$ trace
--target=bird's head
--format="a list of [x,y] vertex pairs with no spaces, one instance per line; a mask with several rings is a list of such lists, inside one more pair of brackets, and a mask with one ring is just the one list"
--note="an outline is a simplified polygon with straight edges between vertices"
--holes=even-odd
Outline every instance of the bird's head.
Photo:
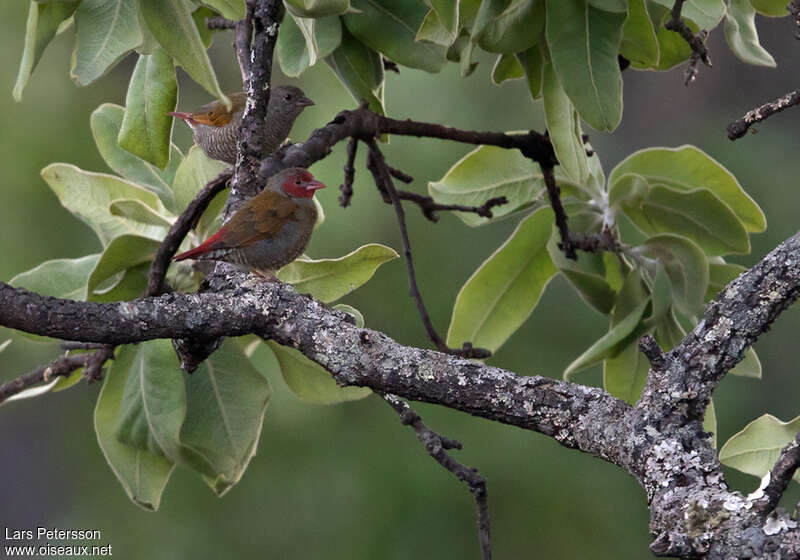
[[268,183],[266,188],[282,192],[287,195],[294,198],[313,198],[315,191],[326,187],[326,185],[315,179],[313,175],[307,170],[302,168],[289,168],[283,170],[269,179]]
[[285,118],[293,121],[306,107],[314,105],[313,101],[307,97],[301,89],[295,86],[287,85],[281,85],[273,88],[270,94],[268,113],[268,118]]

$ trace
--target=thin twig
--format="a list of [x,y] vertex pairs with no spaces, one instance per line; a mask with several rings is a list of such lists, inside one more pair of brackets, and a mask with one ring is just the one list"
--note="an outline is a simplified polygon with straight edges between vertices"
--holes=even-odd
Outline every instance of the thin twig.
[[492,556],[490,540],[490,520],[488,506],[488,495],[486,485],[486,479],[478,473],[476,469],[464,466],[450,456],[445,450],[452,449],[462,449],[461,443],[447,438],[436,433],[426,426],[418,414],[404,401],[394,394],[378,394],[399,414],[403,424],[411,426],[428,453],[433,458],[446,469],[452,473],[461,481],[467,484],[476,501],[478,534],[483,560],[490,560]]
[[65,341],[60,344],[61,349],[66,351],[75,350],[96,350],[101,349],[107,346],[107,345],[99,343],[84,342],[72,341]]
[[727,132],[729,140],[735,140],[745,135],[751,126],[768,118],[774,114],[782,111],[786,109],[800,104],[800,90],[790,92],[774,101],[762,105],[746,113],[742,118],[732,122],[727,127]]
[[671,18],[665,22],[665,28],[671,31],[678,33],[689,45],[693,52],[686,73],[686,77],[685,84],[687,85],[694,80],[697,74],[697,70],[698,60],[701,60],[704,64],[710,68],[712,66],[706,45],[706,40],[708,36],[708,30],[701,30],[695,35],[681,17],[681,12],[685,0],[676,0],[671,10]]
[[237,22],[232,20],[227,19],[223,17],[207,17],[205,21],[207,28],[211,30],[222,30],[235,29]]
[[391,176],[406,184],[410,184],[414,180],[412,176],[406,173],[387,164],[387,168]]
[[367,167],[371,172],[376,184],[381,191],[387,193],[391,200],[396,214],[402,240],[408,275],[410,294],[414,299],[423,323],[429,336],[439,351],[471,358],[485,358],[490,356],[491,352],[482,348],[473,348],[469,342],[465,343],[461,349],[450,348],[435,330],[418,287],[404,211],[399,197],[387,168],[382,154],[373,138],[365,140],[369,148],[367,160]]
[[793,441],[788,444],[781,452],[779,459],[776,462],[769,474],[769,480],[763,490],[766,500],[760,500],[755,502],[754,507],[756,510],[765,515],[773,511],[777,506],[780,499],[799,466],[800,466],[800,433],[798,433]]
[[402,200],[410,201],[418,205],[427,219],[433,222],[438,222],[439,218],[437,211],[456,211],[474,213],[481,217],[492,218],[493,216],[491,208],[506,204],[509,200],[504,196],[492,198],[488,200],[480,206],[452,205],[436,203],[432,197],[412,192],[402,190],[397,192],[398,197]]
[[340,195],[338,200],[341,207],[349,207],[353,193],[352,185],[354,180],[355,170],[354,163],[357,151],[358,140],[355,138],[350,138],[347,147],[347,159],[344,168],[344,180],[340,187]]
[[146,296],[155,296],[160,295],[168,291],[165,280],[167,269],[172,258],[190,229],[194,227],[215,196],[225,188],[232,175],[232,170],[228,168],[211,181],[199,192],[173,224],[160,246],[150,267]]
[[74,371],[82,367],[86,368],[84,376],[90,384],[102,378],[101,371],[102,364],[113,356],[113,346],[107,345],[100,345],[100,349],[93,352],[66,355],[56,359],[30,372],[24,374],[15,379],[0,385],[0,403],[21,392],[42,382],[48,382],[57,377],[70,375]]

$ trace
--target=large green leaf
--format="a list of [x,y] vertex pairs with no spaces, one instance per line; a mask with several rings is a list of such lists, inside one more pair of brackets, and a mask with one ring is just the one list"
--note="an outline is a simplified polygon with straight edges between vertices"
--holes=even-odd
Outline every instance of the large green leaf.
[[536,99],[541,95],[543,83],[543,68],[545,60],[541,50],[537,45],[526,51],[522,52],[516,54],[525,72],[531,96]]
[[268,381],[252,364],[235,342],[228,340],[190,376],[186,377],[187,415],[180,432],[183,459],[194,469],[204,474],[205,481],[217,495],[222,495],[240,480],[250,460],[255,453],[271,391]]
[[246,13],[245,0],[202,0],[201,3],[211,7],[221,14],[225,18],[233,20],[239,20],[244,18]]
[[[667,70],[689,59],[692,52],[690,45],[677,33],[666,29],[665,23],[671,19],[670,10],[660,5],[654,3],[653,0],[648,0],[648,9],[656,31],[656,35],[658,43],[659,55],[658,64],[654,69],[661,70]],[[698,28],[692,21],[686,21],[687,24],[693,33],[698,33]]]
[[492,80],[497,86],[506,81],[524,78],[526,74],[524,69],[516,56],[512,54],[499,54],[492,70]]
[[671,282],[673,304],[679,311],[691,315],[697,315],[702,308],[709,279],[708,260],[699,246],[687,238],[672,234],[665,233],[650,237],[644,244],[635,250],[648,257],[657,259],[663,266]]
[[116,437],[119,442],[134,448],[145,450],[154,455],[163,456],[174,462],[179,458],[180,448],[179,433],[186,414],[187,405],[182,373],[170,341],[162,339],[144,342],[138,345],[124,347],[121,353],[133,352],[128,370],[116,423]]
[[[630,341],[644,334],[640,324],[643,315],[650,301],[646,299],[637,304],[614,325],[613,321],[610,330],[593,344],[564,370],[564,378],[569,379],[573,373],[607,359],[617,357],[622,350],[630,345]],[[633,360],[630,355],[620,358],[623,365],[631,365]],[[618,389],[621,394],[632,394],[634,385],[629,386],[626,390]],[[610,381],[609,375],[614,376],[609,372],[605,372],[606,383]],[[612,387],[616,382],[618,386],[625,382],[618,380],[612,380]],[[631,374],[636,373],[632,369]]]
[[628,6],[628,17],[623,28],[623,35],[620,47],[620,54],[629,60],[634,67],[641,68],[648,68],[655,67],[659,60],[659,45],[655,29],[647,8],[647,0],[630,0]]
[[[581,253],[578,260],[568,259],[558,245],[560,236],[555,232],[548,244],[548,250],[554,264],[576,290],[582,299],[589,305],[601,313],[609,314],[614,306],[617,293],[621,286],[619,284],[622,272],[621,265],[617,256],[607,252],[599,253]],[[571,226],[574,220],[570,220]]]
[[330,55],[341,43],[342,32],[340,18],[333,16],[323,18],[309,19],[288,14],[281,26],[276,46],[276,54],[282,70],[287,76],[297,77],[309,67],[316,63],[317,59]]
[[389,59],[405,66],[422,69],[431,72],[438,72],[446,62],[445,55],[447,50],[442,46],[427,42],[419,42],[415,40],[417,32],[428,10],[422,2],[403,0],[352,0],[352,6],[359,12],[343,15],[343,21],[349,32],[368,46],[384,54]]
[[461,0],[424,0],[426,5],[435,13],[436,17],[440,23],[451,35],[454,40],[458,33],[460,22]]
[[511,235],[469,278],[457,295],[447,336],[447,343],[452,347],[460,347],[466,340],[476,346],[495,351],[524,323],[536,306],[547,284],[557,271],[546,248],[553,222],[553,214],[550,208],[541,208],[523,220]]
[[88,85],[105,74],[127,53],[141,44],[143,40],[139,17],[139,0],[83,0],[75,13],[76,29],[75,47],[70,77],[80,86]]
[[280,269],[277,274],[279,280],[292,284],[300,293],[309,293],[315,298],[326,303],[334,301],[353,291],[370,279],[381,264],[398,257],[397,253],[391,248],[378,244],[367,244],[340,258],[315,260],[309,259],[298,259]]
[[[719,451],[719,458],[722,464],[761,478],[769,472],[779,457],[782,449],[792,441],[800,430],[800,416],[784,423],[770,414],[766,414],[751,422],[742,430],[730,438]],[[800,470],[792,477],[795,481],[800,482]]]
[[[724,0],[685,0],[681,10],[681,16],[694,22],[699,28],[703,29],[712,30],[722,19],[725,13],[726,8]],[[672,0],[651,0],[657,3],[668,9],[672,9],[675,2]]]
[[637,401],[645,385],[650,364],[646,358],[641,352],[638,345],[638,338],[631,336],[631,341],[614,356],[603,360],[603,388],[613,396],[632,404]]
[[131,373],[133,361],[138,351],[136,346],[125,346],[119,351],[115,360],[109,365],[94,413],[94,425],[100,447],[109,465],[132,501],[149,511],[158,509],[163,490],[174,467],[174,463],[166,458],[141,448],[133,447],[120,442],[117,438],[117,423],[123,407],[123,395],[128,377]]
[[115,237],[128,233],[137,234],[159,240],[164,236],[165,231],[163,227],[154,226],[125,219],[111,214],[109,207],[112,201],[120,199],[131,199],[138,200],[155,209],[159,209],[163,207],[155,194],[135,184],[111,175],[89,172],[68,164],[53,163],[42,170],[41,175],[58,197],[62,205],[92,228],[98,236],[104,247]]
[[188,0],[141,0],[142,15],[150,31],[160,44],[191,77],[196,82],[205,88],[212,95],[222,100],[227,104],[229,100],[220,89],[216,75],[207,54],[206,49],[191,14],[191,6]]
[[342,29],[341,44],[325,60],[356,102],[366,100],[370,109],[380,114],[384,114],[384,69],[382,60],[379,54]]
[[177,102],[177,83],[174,66],[171,57],[162,49],[155,49],[151,55],[141,55],[133,71],[127,93],[125,114],[121,126],[118,141],[120,147],[163,170],[167,166],[170,156],[171,134],[174,119],[166,113],[174,110]]
[[546,34],[553,65],[563,87],[583,119],[597,130],[613,131],[618,125],[622,116],[622,80],[618,62],[618,54],[626,14],[599,10],[591,6],[584,0],[547,0]]
[[268,341],[269,346],[275,354],[280,364],[281,374],[288,387],[299,399],[316,404],[336,404],[347,401],[358,400],[370,395],[372,391],[368,388],[360,387],[339,387],[336,383],[331,374],[319,365],[307,358],[296,349],[280,345],[272,341]]
[[141,201],[129,199],[121,199],[112,202],[109,207],[111,214],[117,216],[147,224],[169,228],[171,227],[175,220],[175,216],[161,213],[141,202]]
[[425,41],[446,47],[450,47],[458,37],[458,30],[452,32],[441,23],[435,11],[431,8],[427,13],[420,26],[415,37],[416,41]]
[[44,51],[58,31],[60,25],[74,13],[78,5],[76,2],[64,2],[43,4],[31,1],[26,26],[26,32],[24,48],[16,81],[12,93],[14,98],[17,102],[21,101],[23,91],[33,71],[41,58]]
[[173,187],[175,202],[178,211],[183,211],[205,185],[220,174],[228,166],[222,162],[212,159],[205,155],[199,147],[194,144],[176,170]]
[[698,188],[706,188],[729,206],[743,224],[748,232],[762,232],[766,227],[766,220],[760,208],[744,190],[736,179],[725,167],[696,147],[688,145],[675,148],[651,148],[638,151],[629,156],[614,168],[609,177],[609,185],[613,186],[625,173],[639,174],[651,184],[661,184],[677,189],[687,191]]
[[776,66],[774,58],[761,46],[755,24],[755,16],[756,12],[749,0],[730,0],[725,17],[725,36],[728,44],[735,55],[743,61],[749,64],[772,67]]
[[[455,212],[457,216],[469,226],[476,226],[486,224],[532,205],[544,195],[544,183],[540,167],[516,150],[508,150],[493,146],[480,146],[467,154],[452,166],[441,180],[429,183],[429,192],[436,202],[442,204],[458,204],[470,206],[480,206],[490,199],[503,196],[507,198],[508,203],[492,208],[493,218],[484,218],[472,213]],[[575,193],[565,188],[570,186],[558,166],[556,172],[556,179],[566,195]]]
[[285,5],[293,14],[303,17],[314,18],[342,14],[350,10],[350,0],[285,0]]
[[523,51],[538,43],[545,24],[545,0],[483,0],[477,13],[472,31],[471,40],[488,52],[505,53],[511,54]]
[[183,155],[173,143],[171,146],[169,163],[164,171],[119,147],[118,138],[124,116],[124,108],[111,104],[103,104],[92,113],[90,121],[90,127],[100,154],[111,169],[123,177],[148,189],[157,194],[167,208],[177,212],[171,187],[177,168],[183,159]]
[[85,300],[87,296],[87,285],[89,277],[100,257],[99,253],[75,259],[59,259],[46,261],[32,269],[14,276],[9,282],[12,286],[24,288],[42,295],[78,300]]
[[726,263],[721,257],[713,257],[709,259],[709,285],[706,293],[705,300],[709,301],[716,298],[718,293],[729,283],[747,269],[743,266],[731,263]]
[[579,118],[575,108],[563,88],[551,62],[546,62],[543,69],[543,85],[542,90],[545,120],[551,142],[560,166],[571,180],[581,185],[588,179],[589,173],[588,163]]
[[105,248],[101,257],[95,266],[88,280],[88,294],[90,300],[95,300],[94,293],[105,281],[130,268],[150,262],[156,254],[161,242],[153,239],[134,235],[120,235],[112,240]]
[[771,17],[782,17],[788,15],[787,2],[783,0],[749,0],[759,14]]
[[721,255],[734,253],[747,254],[750,250],[749,236],[741,222],[728,206],[709,190],[702,188],[683,190],[656,184],[648,189],[643,195],[623,200],[620,206],[625,213],[640,230],[649,235],[660,233],[675,233],[687,237],[698,244],[709,255]]

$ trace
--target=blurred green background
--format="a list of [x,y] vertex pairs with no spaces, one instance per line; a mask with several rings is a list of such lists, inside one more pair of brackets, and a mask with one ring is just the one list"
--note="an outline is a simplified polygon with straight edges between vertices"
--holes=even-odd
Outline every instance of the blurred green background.
[[[242,481],[220,500],[194,474],[180,468],[171,476],[158,513],[147,513],[130,502],[103,459],[93,434],[92,411],[100,385],[80,385],[68,391],[3,406],[0,410],[0,478],[5,481],[0,507],[0,525],[20,529],[48,526],[102,530],[102,541],[89,544],[111,544],[117,558],[478,558],[473,501],[467,489],[432,461],[393,411],[375,398],[328,408],[299,402],[278,378],[273,380],[274,396],[267,413],[259,449]],[[758,21],[763,42],[778,61],[778,70],[749,67],[730,56],[719,28],[710,41],[713,69],[702,68],[697,82],[685,89],[682,68],[664,74],[625,71],[625,110],[622,126],[611,136],[588,131],[607,172],[634,149],[695,143],[729,168],[763,208],[769,220],[769,231],[754,238],[753,254],[738,261],[749,265],[796,230],[800,194],[796,186],[799,110],[792,109],[759,127],[761,134],[730,143],[724,126],[750,108],[796,87],[798,45],[790,19]],[[634,479],[610,464],[561,447],[549,438],[432,406],[415,405],[429,426],[464,443],[458,458],[487,476],[495,558],[648,558],[648,515],[645,495]],[[72,31],[57,38],[47,51],[19,105],[10,97],[22,48],[28,2],[5,2],[5,17],[0,20],[0,158],[3,163],[0,250],[0,279],[5,281],[47,259],[96,253],[100,245],[89,229],[63,209],[38,173],[46,164],[62,160],[93,171],[108,171],[92,143],[88,115],[103,102],[123,103],[133,61],[129,58],[96,84],[80,90],[68,78]],[[387,76],[388,114],[489,131],[544,127],[540,109],[519,80],[497,88],[488,80],[492,59],[482,58],[476,74],[462,81],[454,64],[437,76],[407,69]],[[448,214],[434,225],[409,206],[409,226],[422,291],[436,326],[445,333],[456,293],[468,276],[511,233],[516,219],[473,230]],[[555,376],[603,332],[605,320],[584,306],[562,279],[553,280],[530,320],[489,362],[519,373]],[[784,358],[796,340],[800,318],[792,308],[756,346],[764,366],[764,380],[726,378],[716,395],[720,443],[765,411],[787,420],[800,413],[796,398],[800,384],[792,360]],[[345,156],[343,143],[312,171],[331,187],[319,194],[328,219],[315,235],[308,253],[315,258],[338,257],[367,242],[380,242],[401,249],[392,209],[381,202],[359,157],[352,208],[342,209],[335,204]],[[410,345],[430,346],[408,293],[403,263],[398,259],[382,267],[372,281],[344,300],[363,311],[368,325]],[[389,163],[415,176],[411,189],[421,192],[471,148],[432,140],[394,138],[385,150]],[[318,104],[302,115],[291,136],[299,141],[353,103],[323,62],[311,69],[299,83]],[[0,358],[4,381],[56,356],[56,346],[16,340]],[[229,34],[217,34],[212,54],[224,90],[240,89]],[[191,108],[208,100],[206,93],[182,76],[179,107]],[[754,489],[756,479],[730,471],[729,484],[743,492]],[[174,133],[181,148],[191,143],[187,128],[178,124]],[[598,369],[580,377],[586,383],[599,384]],[[791,506],[800,496],[795,486],[784,499]],[[0,328],[0,341],[11,334]]]

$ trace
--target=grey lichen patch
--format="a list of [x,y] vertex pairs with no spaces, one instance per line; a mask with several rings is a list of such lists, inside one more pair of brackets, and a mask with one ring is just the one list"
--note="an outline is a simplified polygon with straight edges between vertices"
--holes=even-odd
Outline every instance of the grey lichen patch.
[[721,316],[718,319],[716,324],[706,332],[704,339],[707,342],[714,342],[727,339],[730,335],[731,327],[733,326],[733,322],[729,317]]
[[731,514],[724,510],[710,508],[707,500],[703,499],[700,499],[689,502],[684,513],[684,518],[687,534],[690,538],[695,539],[706,540],[712,537],[716,528],[722,523],[730,518]]
[[787,517],[776,512],[773,512],[767,519],[763,527],[763,531],[765,535],[775,535],[783,531],[796,528],[798,523]]

